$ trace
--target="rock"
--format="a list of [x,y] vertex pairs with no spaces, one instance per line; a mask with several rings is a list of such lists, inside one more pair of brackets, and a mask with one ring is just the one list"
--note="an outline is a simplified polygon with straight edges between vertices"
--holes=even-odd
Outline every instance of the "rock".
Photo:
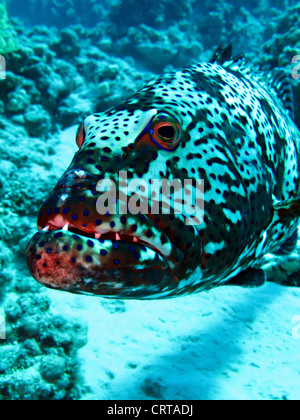
[[42,42],[40,43],[36,43],[33,47],[35,55],[41,58],[46,62],[51,60],[55,55],[55,53],[49,49],[49,47],[46,43],[42,43]]
[[77,90],[84,90],[86,82],[82,76],[78,74],[76,67],[70,63],[64,60],[60,59],[56,59],[53,64],[53,68],[55,72],[59,74],[63,81],[64,87],[66,92],[72,93]]
[[9,375],[3,375],[0,379],[0,399],[19,400],[33,400],[54,399],[50,397],[53,393],[51,385],[43,381],[37,369],[33,366],[22,370],[22,375],[18,370]]
[[50,134],[51,130],[51,117],[44,108],[40,105],[30,105],[24,115],[25,121],[25,127],[28,133],[32,137],[46,137]]
[[107,52],[111,51],[112,46],[112,42],[111,38],[107,37],[105,37],[100,40],[98,44],[100,49],[105,52]]
[[98,96],[99,98],[103,98],[109,96],[110,94],[111,89],[110,88],[110,84],[107,82],[103,82],[98,85]]
[[7,303],[5,307],[6,329],[7,333],[5,342],[0,340],[0,399],[67,399],[80,397],[80,392],[77,384],[78,378],[78,362],[76,358],[77,350],[87,343],[87,327],[78,322],[58,315],[52,315],[49,311],[50,301],[46,296],[35,292],[31,294],[24,292],[17,300]]
[[18,169],[16,165],[12,162],[7,160],[0,160],[0,174],[2,174],[10,177],[12,174],[16,173]]
[[42,352],[36,340],[34,339],[26,339],[24,342],[24,348],[26,349],[27,353],[30,357],[34,357],[37,356],[42,355]]
[[145,58],[153,65],[153,64],[157,66],[163,67],[172,62],[174,58],[177,55],[178,51],[176,48],[170,48],[169,44],[165,42],[161,42],[156,44],[146,42],[144,43],[140,43],[136,48],[137,52]]
[[44,355],[41,362],[40,367],[40,372],[42,377],[48,382],[55,382],[57,381],[64,375],[66,366],[64,358],[53,354],[48,354],[50,355]]
[[78,94],[73,94],[69,95],[66,99],[62,101],[60,106],[58,109],[58,120],[60,124],[61,124],[63,128],[69,127],[73,125],[81,123],[86,117],[92,113],[92,105],[90,99],[84,99]]
[[74,57],[78,55],[79,55],[80,49],[80,40],[76,32],[73,28],[66,28],[61,30],[61,40],[52,48],[55,50],[59,57],[68,56]]
[[120,73],[120,69],[118,64],[107,64],[109,65],[105,65],[101,72],[103,79],[111,79],[111,80],[115,79],[118,74]]
[[1,85],[0,93],[0,97],[6,104],[7,99],[7,95],[11,92],[12,92],[18,89],[21,85],[22,78],[7,70],[6,72],[6,76],[5,83],[2,82],[4,81],[0,81],[0,87]]
[[0,374],[3,374],[10,369],[12,365],[16,362],[21,346],[7,345],[5,346],[1,346],[0,349]]
[[44,99],[42,103],[44,107],[48,110],[52,112],[55,111],[60,100],[68,94],[68,92],[63,80],[62,80],[61,76],[56,74],[53,71],[53,74],[46,89],[46,94]]
[[25,89],[18,88],[17,90],[8,94],[7,99],[6,110],[13,113],[17,113],[24,112],[26,108],[27,108],[31,101],[30,97],[25,90]]
[[11,118],[11,122],[14,122],[12,123],[17,124],[23,126],[25,123],[25,119],[23,114],[16,114],[18,115],[13,115]]
[[23,312],[21,308],[17,303],[13,302],[7,306],[5,310],[6,316],[8,321],[13,322],[15,322],[22,317]]
[[38,320],[34,318],[29,316],[27,317],[25,316],[22,320],[22,322],[19,328],[19,331],[20,335],[29,338],[38,338],[39,334],[39,325]]

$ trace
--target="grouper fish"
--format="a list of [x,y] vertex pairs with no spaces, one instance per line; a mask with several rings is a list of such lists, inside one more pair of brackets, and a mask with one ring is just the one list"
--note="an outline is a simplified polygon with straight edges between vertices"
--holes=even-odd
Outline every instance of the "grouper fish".
[[[29,243],[27,249],[27,262],[32,276],[43,285],[68,292],[92,294],[111,298],[140,299],[167,298],[201,291],[222,285],[259,286],[269,279],[260,264],[266,254],[289,254],[297,244],[300,209],[300,134],[293,120],[293,100],[288,77],[279,69],[265,72],[251,64],[243,56],[233,57],[231,47],[217,49],[210,61],[174,71],[153,80],[135,94],[114,108],[87,117],[78,129],[76,140],[79,149],[70,165],[42,207],[38,217],[38,230]],[[122,201],[128,211],[131,192],[125,191],[126,181],[143,181],[138,189],[140,202],[149,210],[135,214],[123,212],[99,211],[98,201],[101,194],[106,194],[107,202]],[[157,195],[146,188],[153,180],[181,181],[190,180],[181,201],[175,194],[176,185],[169,195],[160,188]],[[193,209],[203,207],[202,217],[196,215],[191,223],[190,213],[178,210],[178,205],[186,201],[190,197],[197,197]],[[99,189],[100,181],[109,181],[118,187],[117,195],[113,195],[114,188]],[[159,211],[153,214],[150,209],[155,199],[160,202]]]

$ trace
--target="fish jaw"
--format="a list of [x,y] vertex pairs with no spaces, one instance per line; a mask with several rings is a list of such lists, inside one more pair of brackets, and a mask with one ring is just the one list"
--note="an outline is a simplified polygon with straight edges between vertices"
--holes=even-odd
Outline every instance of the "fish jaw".
[[27,247],[27,263],[34,278],[40,283],[47,287],[70,292],[97,295],[122,299],[126,298],[141,299],[155,298],[171,294],[178,285],[178,281],[170,271],[163,257],[150,248],[135,242],[126,242],[122,240],[117,241],[88,238],[66,230],[54,231],[45,229],[34,235]]
[[48,287],[76,293],[88,293],[107,297],[144,299],[155,298],[173,293],[180,281],[182,264],[184,255],[181,249],[177,248],[159,226],[154,223],[147,215],[128,215],[124,218],[119,215],[100,215],[97,211],[95,203],[96,197],[87,185],[78,185],[73,182],[73,174],[71,174],[72,182],[55,188],[47,201],[43,204],[38,219],[38,226],[39,230],[31,240],[27,249],[27,263],[33,277],[42,284]]

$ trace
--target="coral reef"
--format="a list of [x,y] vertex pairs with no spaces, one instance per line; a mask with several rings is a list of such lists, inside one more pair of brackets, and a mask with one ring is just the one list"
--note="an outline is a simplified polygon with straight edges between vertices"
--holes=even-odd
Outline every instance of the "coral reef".
[[63,27],[75,23],[82,23],[86,25],[94,25],[106,16],[106,9],[103,4],[93,0],[78,1],[72,0],[29,0],[26,2],[21,2],[17,0],[8,0],[7,2],[10,10],[14,12],[23,19],[31,24],[40,24],[41,22],[58,27]]
[[[79,373],[80,367],[77,357],[77,350],[87,342],[87,332],[82,322],[78,323],[71,319],[50,314],[50,300],[40,292],[41,288],[29,277],[24,265],[24,254],[29,238],[35,230],[35,215],[40,202],[57,175],[49,159],[54,153],[54,141],[44,145],[43,140],[29,138],[24,127],[15,122],[4,119],[1,121],[0,136],[1,159],[0,164],[0,184],[1,192],[0,223],[1,244],[0,257],[0,299],[6,320],[6,340],[0,340],[0,399],[79,399],[81,392]],[[34,105],[41,108],[37,112],[43,110],[42,105]]]
[[[285,13],[280,16],[275,27],[275,30],[270,39],[265,42],[263,50],[264,50],[265,64],[268,64],[270,68],[279,67],[287,68],[291,74],[292,72],[294,64],[292,62],[293,57],[299,56],[300,52],[300,5],[292,7]],[[293,85],[295,100],[295,111],[296,123],[300,129],[300,86],[299,79],[291,79]]]
[[9,19],[7,11],[6,4],[1,0],[0,3],[0,55],[2,55],[14,51],[18,48],[18,42],[16,38],[16,32],[13,27]]
[[[25,128],[29,136],[36,137],[48,138],[59,129],[79,123],[88,115],[96,110],[103,109],[116,103],[122,98],[130,94],[147,80],[147,73],[132,70],[133,60],[122,60],[110,56],[98,47],[91,44],[90,32],[81,28],[81,32],[76,26],[53,32],[51,36],[45,27],[35,27],[27,30],[17,25],[20,40],[23,49],[6,54],[7,67],[6,82],[2,84],[0,92],[0,111],[3,116],[14,120],[14,122]],[[81,49],[79,45],[79,34],[82,42],[86,41],[87,49]]]
[[[208,58],[217,44],[232,41],[236,53],[243,51],[246,41],[248,46],[247,55],[271,63],[273,56],[273,64],[286,65],[290,55],[298,50],[297,21],[299,14],[295,8],[285,16],[274,7],[265,10],[263,17],[258,20],[257,15],[263,6],[259,5],[249,4],[248,8],[240,7],[237,13],[231,13],[234,9],[233,4],[218,1],[213,4],[207,0],[202,6],[192,1],[182,6],[183,13],[180,20],[176,14],[179,8],[170,13],[170,1],[160,2],[158,9],[149,6],[143,20],[135,24],[132,20],[139,13],[127,14],[122,27],[116,24],[118,16],[123,15],[125,6],[129,11],[135,3],[130,0],[124,2],[111,3],[108,14],[111,20],[109,24],[104,21],[92,27],[85,28],[83,16],[80,25],[67,26],[61,30],[53,28],[50,32],[46,26],[39,26],[24,28],[21,23],[16,22],[15,27],[23,49],[6,54],[7,66],[9,70],[6,83],[0,91],[0,112],[25,128],[27,133],[33,137],[49,137],[59,129],[81,122],[85,116],[96,110],[100,111],[115,104],[123,98],[129,95],[151,77],[150,73],[137,69],[135,62],[152,72],[162,72],[166,66],[178,67]],[[263,44],[266,58],[256,54],[261,48]],[[158,16],[169,23],[161,28]],[[140,3],[139,8],[145,12],[145,4]],[[294,28],[290,32],[283,28]],[[47,1],[41,6],[46,8]],[[191,22],[186,18],[192,16]],[[42,105],[43,110],[36,105]]]
[[141,22],[146,25],[156,28],[164,28],[171,24],[182,20],[183,19],[191,19],[193,10],[193,6],[196,2],[196,0],[191,0],[187,1],[183,0],[177,0],[175,8],[173,0],[163,0],[156,3],[154,7],[152,0],[146,0],[142,2],[137,2],[134,0],[126,0],[121,2],[117,1],[113,1],[109,10],[108,16],[112,22],[118,25],[118,29],[121,33],[128,27],[137,27]]
[[[203,50],[201,41],[201,37],[197,30],[196,24],[192,28],[189,22],[184,20],[174,24],[167,29],[159,30],[143,24],[129,27],[127,34],[116,41],[114,47],[120,56],[132,55],[136,58],[148,68],[155,72],[163,72],[166,66],[171,66],[176,67],[186,65],[192,61],[196,62],[200,60],[200,55]],[[182,32],[186,32],[186,37],[182,38]]]
[[13,302],[9,303],[5,308],[6,328],[6,340],[0,340],[0,400],[7,399],[17,399],[24,400],[28,399],[49,400],[78,399],[81,395],[79,386],[80,380],[78,376],[78,361],[76,357],[77,350],[86,344],[87,340],[86,328],[73,320],[69,320],[64,317],[49,314],[50,301],[47,297],[37,294],[26,293]]
[[[274,65],[286,65],[298,48],[297,26],[298,10],[294,7],[286,16],[275,6],[267,8],[264,2],[251,2],[246,9],[241,1],[235,14],[233,2],[207,1],[200,5],[193,1],[184,3],[170,12],[171,4],[169,0],[161,2],[155,8],[139,3],[140,13],[134,9],[136,2],[129,0],[123,2],[114,2],[103,5],[102,13],[106,12],[109,19],[85,28],[85,18],[100,11],[95,12],[96,5],[92,0],[80,11],[81,24],[64,27],[60,30],[54,27],[50,32],[45,25],[25,28],[19,23],[15,23],[22,49],[5,55],[8,65],[8,81],[0,92],[0,112],[23,126],[31,137],[48,137],[59,129],[78,123],[87,115],[96,110],[100,111],[115,104],[121,99],[127,96],[151,76],[143,71],[134,70],[136,61],[152,72],[162,72],[166,66],[178,67],[208,58],[217,44],[233,42],[236,54],[242,51],[247,42],[247,55]],[[77,2],[69,0],[59,4],[62,12],[80,7]],[[56,13],[58,6],[55,1],[50,13]],[[261,49],[263,44],[266,57],[257,54]],[[11,9],[18,10],[15,3],[10,1]],[[46,10],[48,4],[46,0],[40,6]],[[31,0],[30,7],[36,7],[35,1]],[[143,20],[134,21],[138,16],[143,16]],[[43,105],[43,111],[35,105]],[[129,13],[132,8],[136,13]]]

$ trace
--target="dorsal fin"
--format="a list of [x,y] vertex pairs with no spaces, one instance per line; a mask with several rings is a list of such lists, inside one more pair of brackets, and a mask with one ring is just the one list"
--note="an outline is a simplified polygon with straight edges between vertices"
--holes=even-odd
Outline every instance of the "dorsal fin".
[[[244,74],[246,72],[254,69],[254,66],[252,68],[243,54],[238,55],[233,57],[233,49],[232,44],[230,44],[224,48],[220,46],[216,49],[210,61],[212,63],[216,63],[221,65],[224,67],[230,67],[234,65],[236,70]],[[255,67],[257,69],[259,67]]]
[[284,70],[279,68],[275,68],[270,74],[269,80],[269,84],[274,90],[277,96],[281,101],[283,105],[288,111],[293,120],[295,119],[294,104],[294,98],[291,81],[289,76]]
[[232,58],[233,49],[232,44],[229,44],[227,47],[223,48],[222,46],[218,46],[218,47],[215,51],[210,61],[212,63],[216,63],[222,65],[227,61],[231,60]]
[[294,106],[294,99],[291,81],[289,76],[283,69],[275,68],[274,70],[264,69],[260,66],[249,62],[243,54],[237,56],[233,56],[232,51],[232,46],[231,44],[224,48],[220,46],[216,49],[210,62],[219,64],[226,68],[236,71],[248,78],[255,81],[265,87],[268,92],[273,94],[273,95],[288,112],[293,121],[295,119]]

